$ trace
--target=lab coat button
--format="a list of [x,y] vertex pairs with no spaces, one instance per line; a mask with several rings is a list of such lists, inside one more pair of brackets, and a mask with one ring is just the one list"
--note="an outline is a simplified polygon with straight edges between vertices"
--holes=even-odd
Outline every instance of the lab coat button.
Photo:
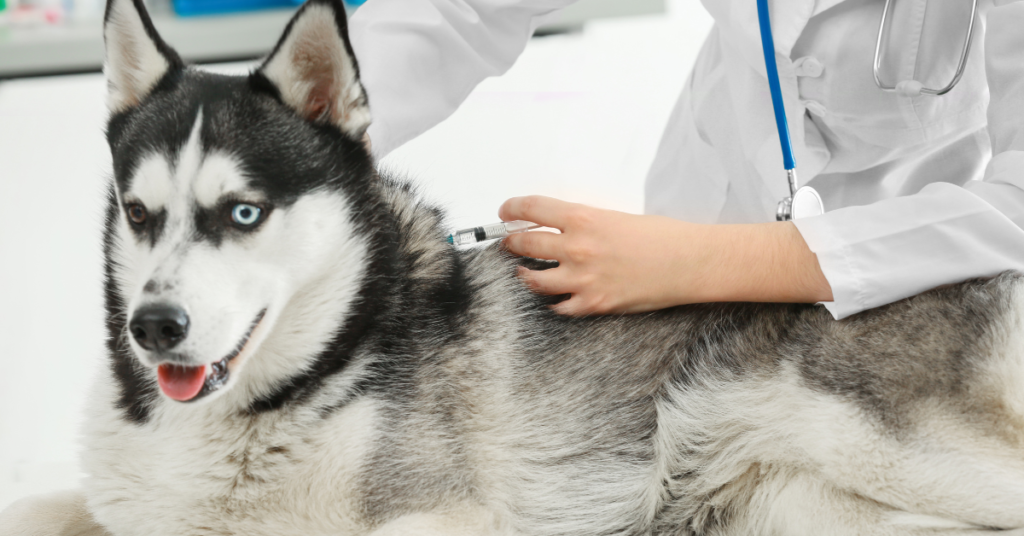
[[811,100],[802,101],[806,109],[812,114],[819,117],[823,117],[827,114],[827,109],[820,103],[816,101]]
[[802,77],[809,77],[816,78],[821,76],[824,70],[824,67],[820,61],[813,57],[803,57],[794,61],[794,70],[796,75]]

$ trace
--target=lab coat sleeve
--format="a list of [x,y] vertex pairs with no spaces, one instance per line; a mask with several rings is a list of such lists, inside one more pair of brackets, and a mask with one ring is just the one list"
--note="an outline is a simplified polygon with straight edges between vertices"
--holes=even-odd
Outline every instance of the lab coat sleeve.
[[535,29],[545,16],[576,0],[373,0],[360,7],[351,19],[349,27],[351,42],[360,67],[360,75],[369,99],[373,121],[368,131],[375,156],[380,158],[439,123],[453,113],[479,82],[488,77],[503,74],[522,52]]
[[849,207],[795,222],[811,250],[815,252],[833,291],[834,301],[824,304],[837,319],[898,300],[941,285],[978,277],[992,276],[1007,270],[1024,270],[1024,92],[1024,67],[1019,60],[1024,44],[1024,2],[1011,2],[992,9],[986,21],[986,71],[990,92],[987,124],[994,153],[982,181],[970,181],[963,187],[941,182],[930,184],[914,195],[890,199],[865,206]]

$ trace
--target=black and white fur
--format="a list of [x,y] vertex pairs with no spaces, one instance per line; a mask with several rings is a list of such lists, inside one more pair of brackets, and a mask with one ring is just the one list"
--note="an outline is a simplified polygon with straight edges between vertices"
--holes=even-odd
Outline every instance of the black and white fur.
[[[733,304],[680,307],[651,314],[578,319],[554,315],[513,276],[517,260],[496,247],[462,252],[444,242],[442,215],[400,180],[377,172],[362,140],[370,115],[338,0],[309,0],[263,65],[247,77],[216,76],[187,66],[158,36],[139,0],[109,0],[105,25],[111,116],[107,132],[114,160],[106,233],[109,370],[92,392],[82,465],[90,476],[82,490],[23,500],[0,515],[0,534],[221,535],[861,535],[974,534],[1024,528],[1024,280],[1016,274],[951,286],[838,322],[814,306]],[[190,330],[173,354],[140,347],[127,328],[133,314],[153,303],[173,303],[189,313]],[[178,402],[160,394],[154,367],[167,360],[194,365],[213,363],[232,355],[225,383],[207,386],[193,402]],[[262,207],[265,218],[253,229],[233,225],[229,209],[240,201]],[[139,226],[127,218],[130,205],[143,205],[149,217]]]

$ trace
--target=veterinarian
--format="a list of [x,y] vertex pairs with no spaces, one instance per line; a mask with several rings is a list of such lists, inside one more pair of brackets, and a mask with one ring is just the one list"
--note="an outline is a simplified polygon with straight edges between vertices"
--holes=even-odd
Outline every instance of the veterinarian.
[[[502,220],[525,219],[563,230],[562,234],[533,232],[508,237],[505,244],[515,253],[560,261],[558,269],[519,274],[535,291],[573,296],[555,309],[567,314],[645,311],[685,303],[717,301],[822,302],[837,319],[945,284],[1024,267],[1024,6],[1024,1],[981,0],[961,81],[944,96],[882,91],[871,74],[883,3],[878,0],[773,0],[771,10],[777,62],[801,180],[821,193],[826,214],[793,222],[774,222],[777,202],[787,195],[753,0],[702,0],[715,22],[670,119],[646,183],[646,214],[641,216],[597,209],[537,196],[508,199],[499,209]],[[366,3],[351,20],[351,34],[375,115],[369,134],[379,158],[448,117],[483,78],[502,74],[513,64],[542,18],[572,0],[391,0]],[[917,81],[927,87],[943,87],[957,69],[970,20],[971,2],[897,0],[890,12],[892,28],[881,51],[884,82]]]

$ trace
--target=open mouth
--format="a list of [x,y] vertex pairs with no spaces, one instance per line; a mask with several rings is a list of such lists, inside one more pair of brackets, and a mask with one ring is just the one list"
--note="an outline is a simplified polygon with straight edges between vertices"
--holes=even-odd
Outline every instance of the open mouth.
[[158,383],[162,391],[169,397],[177,401],[186,402],[197,400],[208,394],[217,390],[227,383],[230,373],[228,364],[244,350],[252,334],[266,313],[264,308],[256,317],[245,334],[230,354],[213,363],[196,366],[190,366],[168,363],[160,364],[158,368]]

